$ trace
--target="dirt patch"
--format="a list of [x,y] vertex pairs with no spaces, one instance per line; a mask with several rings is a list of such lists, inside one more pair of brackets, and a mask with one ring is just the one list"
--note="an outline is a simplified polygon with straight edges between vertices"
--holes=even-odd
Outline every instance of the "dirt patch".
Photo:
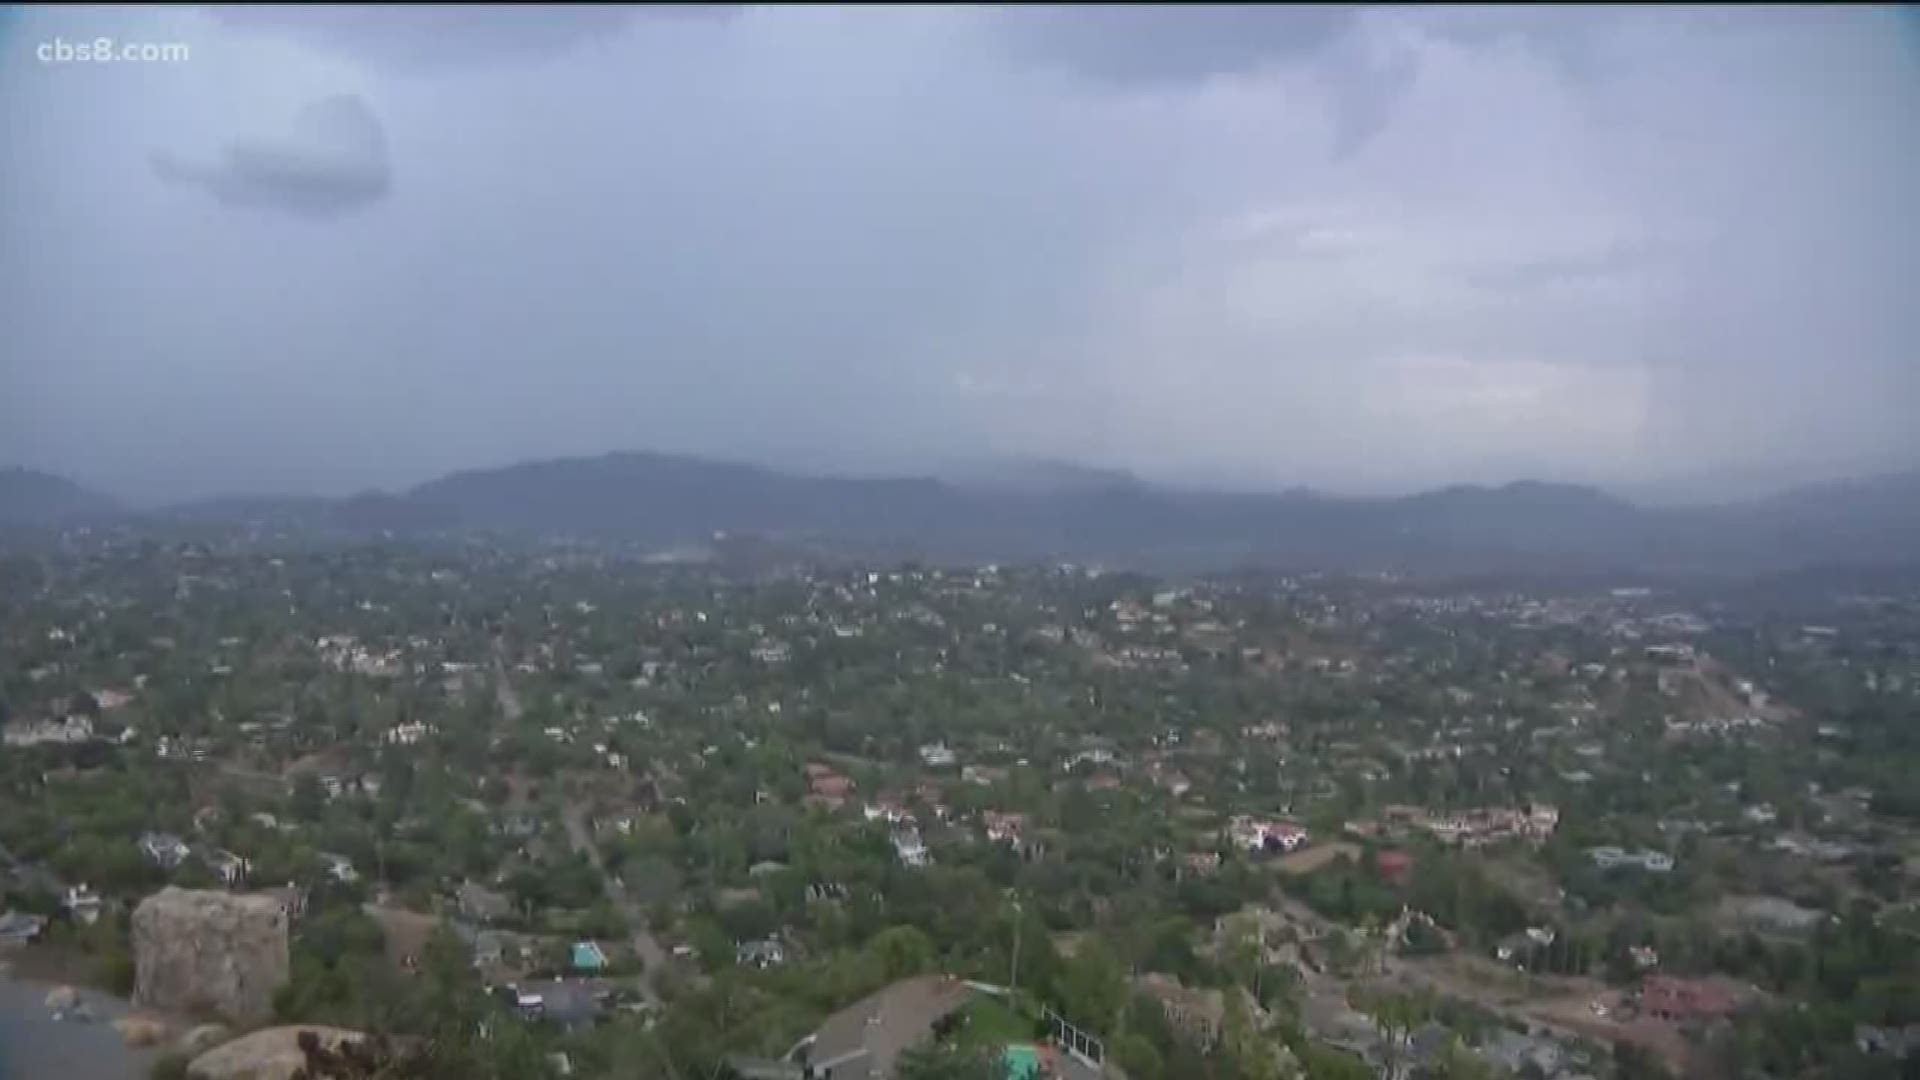
[[403,909],[366,904],[364,908],[365,913],[380,925],[385,935],[385,950],[388,960],[398,968],[405,971],[409,957],[417,962],[424,953],[425,947],[439,921],[436,917]]
[[1336,841],[1309,847],[1284,856],[1273,864],[1281,872],[1297,876],[1311,874],[1343,856],[1359,861],[1363,850],[1357,845],[1342,841]]

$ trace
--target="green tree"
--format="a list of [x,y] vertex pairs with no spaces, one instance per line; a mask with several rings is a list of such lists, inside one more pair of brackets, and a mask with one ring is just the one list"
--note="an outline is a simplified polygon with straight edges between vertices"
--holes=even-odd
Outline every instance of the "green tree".
[[934,944],[925,933],[913,926],[895,926],[882,931],[869,941],[867,948],[875,959],[883,978],[889,982],[932,971],[936,965],[936,954]]
[[1061,970],[1058,988],[1061,1011],[1071,1020],[1096,1032],[1108,1031],[1127,1000],[1127,988],[1123,970],[1117,958],[1101,939],[1091,938],[1082,942]]

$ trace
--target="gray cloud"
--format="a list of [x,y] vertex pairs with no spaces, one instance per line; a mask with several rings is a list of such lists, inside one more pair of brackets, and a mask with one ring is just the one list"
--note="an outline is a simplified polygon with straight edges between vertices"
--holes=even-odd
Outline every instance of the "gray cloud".
[[219,22],[238,29],[282,34],[376,64],[426,71],[477,65],[522,63],[550,59],[591,43],[615,38],[637,20],[726,21],[739,14],[739,5],[707,4],[661,5],[569,4],[474,9],[450,5],[294,5],[216,5],[206,9]]
[[195,162],[163,149],[151,158],[156,173],[166,181],[200,187],[224,204],[311,216],[327,216],[359,207],[386,196],[392,183],[386,135],[373,111],[358,96],[340,95],[313,101],[297,111],[287,133],[269,137],[242,137],[227,144],[217,161]]
[[1354,30],[1358,8],[1334,5],[1267,6],[1253,5],[1147,5],[1007,8],[1001,13],[1004,29],[1016,50],[1032,60],[1056,64],[1085,77],[1128,86],[1163,86],[1184,84],[1213,77],[1251,74],[1271,64],[1310,60]]
[[[1626,484],[1737,471],[1786,477],[1920,462],[1920,315],[1905,295],[1920,256],[1909,192],[1920,188],[1920,76],[1901,16],[1861,7],[1817,17],[1683,11],[1367,8],[1227,31],[1232,14],[895,7],[765,7],[719,17],[598,19],[584,9],[453,9],[450,24],[290,23],[184,9],[25,9],[0,51],[0,456],[131,491],[349,490],[514,458],[644,447],[885,473],[998,455],[1041,457],[1246,483],[1366,488],[1529,476]],[[399,178],[316,229],[154,183],[147,148],[172,146],[209,191],[250,195],[313,187],[308,155],[226,153],[235,132],[276,130],[305,103],[345,93],[374,106]],[[49,67],[33,61],[33,43],[55,36],[190,43],[192,64]]]

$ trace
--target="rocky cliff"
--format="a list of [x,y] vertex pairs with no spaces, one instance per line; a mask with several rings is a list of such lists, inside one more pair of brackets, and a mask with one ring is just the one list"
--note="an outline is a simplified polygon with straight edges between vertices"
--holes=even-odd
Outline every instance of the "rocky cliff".
[[238,1024],[258,1023],[271,1017],[271,996],[289,977],[288,921],[283,906],[272,897],[168,888],[143,900],[132,915],[131,934],[136,967],[135,1004],[167,1012],[217,1016]]

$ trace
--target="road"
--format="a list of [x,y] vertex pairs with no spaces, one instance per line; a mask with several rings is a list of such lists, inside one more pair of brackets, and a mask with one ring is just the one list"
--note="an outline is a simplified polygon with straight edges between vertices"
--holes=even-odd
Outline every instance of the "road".
[[[660,999],[655,983],[657,973],[665,970],[671,961],[668,954],[648,928],[644,912],[628,894],[622,881],[608,872],[585,819],[585,808],[570,800],[563,808],[562,817],[572,848],[588,857],[601,877],[608,899],[627,921],[632,929],[631,945],[644,967],[638,988],[649,1005],[659,1005]],[[510,723],[518,721],[523,713],[523,705],[510,681],[501,648],[496,644],[494,659],[496,693],[501,709]]]
[[671,961],[667,953],[647,927],[646,917],[639,904],[629,896],[622,881],[618,877],[607,872],[597,845],[593,844],[585,819],[583,806],[569,802],[563,810],[563,817],[570,841],[575,850],[586,854],[602,877],[608,899],[628,922],[633,929],[631,945],[643,964],[641,983],[642,994],[650,1004],[658,1004],[659,998],[654,983],[656,974],[666,968]]

